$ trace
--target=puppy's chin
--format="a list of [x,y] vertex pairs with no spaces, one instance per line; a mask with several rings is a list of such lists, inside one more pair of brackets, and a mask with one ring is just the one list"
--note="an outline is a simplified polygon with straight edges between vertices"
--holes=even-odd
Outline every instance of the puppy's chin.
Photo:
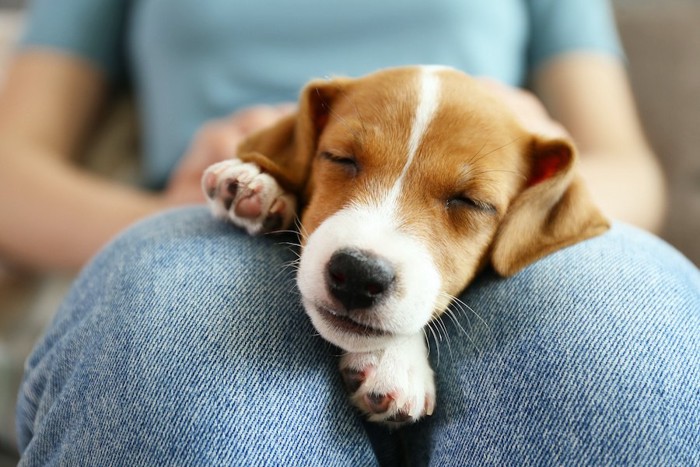
[[385,348],[392,340],[396,339],[399,335],[358,323],[348,318],[335,314],[332,310],[315,304],[303,296],[302,301],[306,312],[315,328],[324,339],[342,349],[349,352],[368,352]]

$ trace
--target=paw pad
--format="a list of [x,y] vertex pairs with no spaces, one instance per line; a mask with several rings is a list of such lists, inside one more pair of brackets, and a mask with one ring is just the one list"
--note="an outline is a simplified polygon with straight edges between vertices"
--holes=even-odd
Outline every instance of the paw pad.
[[293,221],[296,207],[296,201],[293,195],[286,193],[272,176],[261,171],[260,167],[252,163],[244,163],[236,158],[211,165],[202,176],[202,189],[206,196],[211,209],[215,215],[229,220],[234,224],[247,230],[249,234],[255,234],[277,230],[289,227]]

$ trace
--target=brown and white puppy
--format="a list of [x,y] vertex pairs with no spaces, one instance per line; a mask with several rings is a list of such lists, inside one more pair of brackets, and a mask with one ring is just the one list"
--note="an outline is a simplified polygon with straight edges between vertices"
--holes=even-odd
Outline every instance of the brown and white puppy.
[[252,136],[239,147],[237,158],[213,165],[204,174],[202,184],[213,212],[254,234],[285,228],[293,224],[297,206],[301,206],[302,249],[297,278],[304,308],[322,337],[346,351],[340,365],[355,404],[373,420],[394,423],[413,421],[434,411],[435,388],[422,329],[430,320],[440,315],[483,267],[490,266],[507,277],[550,252],[606,231],[609,223],[593,205],[574,171],[576,152],[567,139],[549,139],[528,133],[502,103],[472,78],[456,70],[440,67],[408,67],[383,70],[358,79],[337,79],[311,82],[301,93],[298,113]]

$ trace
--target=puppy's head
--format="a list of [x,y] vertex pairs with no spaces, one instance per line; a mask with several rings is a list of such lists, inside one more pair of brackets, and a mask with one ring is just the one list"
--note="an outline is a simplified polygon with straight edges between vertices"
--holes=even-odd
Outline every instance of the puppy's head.
[[257,135],[242,146],[239,157],[256,161],[288,188],[300,194],[305,206],[301,217],[303,248],[297,280],[307,313],[324,338],[351,352],[383,347],[390,338],[418,333],[430,319],[445,310],[454,295],[463,290],[481,268],[489,264],[501,275],[510,275],[548,253],[606,230],[608,223],[592,204],[573,171],[576,151],[567,139],[548,139],[527,133],[501,103],[469,76],[451,69],[428,67],[389,69],[362,78],[313,82],[302,92],[299,115]]

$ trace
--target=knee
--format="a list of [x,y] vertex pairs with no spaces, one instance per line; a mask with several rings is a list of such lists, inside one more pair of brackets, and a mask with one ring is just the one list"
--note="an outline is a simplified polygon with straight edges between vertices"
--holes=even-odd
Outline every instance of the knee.
[[204,302],[212,293],[217,286],[227,288],[229,294],[245,293],[247,288],[263,283],[288,285],[293,279],[287,266],[296,258],[295,254],[284,242],[294,241],[287,236],[251,237],[228,223],[216,219],[202,206],[174,210],[149,218],[136,224],[113,240],[84,270],[78,280],[77,289],[101,288],[103,294],[117,293],[123,298],[146,298],[150,295],[154,300],[167,299],[162,295],[169,295],[171,303],[178,296],[188,296]]
[[[543,325],[561,322],[569,317],[589,321],[594,325],[645,327],[650,323],[671,319],[697,322],[697,311],[700,307],[700,273],[687,259],[665,242],[643,231],[616,223],[608,233],[557,252],[546,257],[509,279],[497,279],[492,275],[487,274],[466,291],[464,300],[486,305],[486,309],[529,310],[527,316],[521,317],[529,321],[536,319]],[[504,315],[500,312],[492,318],[497,321]]]
[[[354,431],[358,440],[361,435],[340,390],[333,363],[320,339],[308,339],[314,333],[299,304],[291,271],[282,266],[296,256],[277,239],[266,237],[251,238],[229,225],[212,219],[206,209],[187,209],[174,211],[143,221],[117,238],[85,268],[60,310],[57,318],[30,359],[21,398],[20,424],[23,443],[55,443],[49,449],[69,449],[69,455],[86,452],[78,447],[68,448],[54,428],[63,426],[71,433],[91,432],[89,446],[97,451],[113,437],[126,447],[144,449],[143,438],[177,450],[179,446],[197,446],[201,452],[226,446],[229,452],[244,448],[273,450],[273,439],[264,433],[273,424],[277,434],[289,429],[289,443],[302,430],[309,430],[308,442],[335,435],[314,430],[314,425]],[[213,424],[219,432],[211,433]]]
[[700,275],[695,267],[671,247],[655,237],[630,227],[616,225],[608,234],[553,254],[508,280],[485,279],[472,293],[466,293],[465,301],[475,300],[475,310],[482,308],[490,325],[491,344],[506,351],[505,356],[517,366],[525,366],[542,377],[549,373],[555,379],[580,372],[580,377],[592,380],[598,378],[601,386],[647,384],[662,378],[667,383],[678,383],[691,376],[688,358],[698,360],[699,350],[696,336],[700,328]]
[[[697,269],[672,248],[656,238],[631,228],[617,225],[607,234],[548,256],[510,279],[499,279],[487,274],[461,297],[487,325],[472,327],[471,341],[460,338],[461,357],[438,368],[439,388],[443,388],[443,409],[462,426],[478,426],[477,419],[492,432],[473,432],[489,446],[505,435],[523,440],[522,448],[543,452],[567,451],[561,457],[589,454],[599,459],[654,459],[646,445],[681,460],[698,438],[688,425],[699,422],[700,410],[694,389],[700,384],[700,351],[697,338],[700,327],[700,281]],[[686,421],[678,424],[667,422],[672,419]]]

